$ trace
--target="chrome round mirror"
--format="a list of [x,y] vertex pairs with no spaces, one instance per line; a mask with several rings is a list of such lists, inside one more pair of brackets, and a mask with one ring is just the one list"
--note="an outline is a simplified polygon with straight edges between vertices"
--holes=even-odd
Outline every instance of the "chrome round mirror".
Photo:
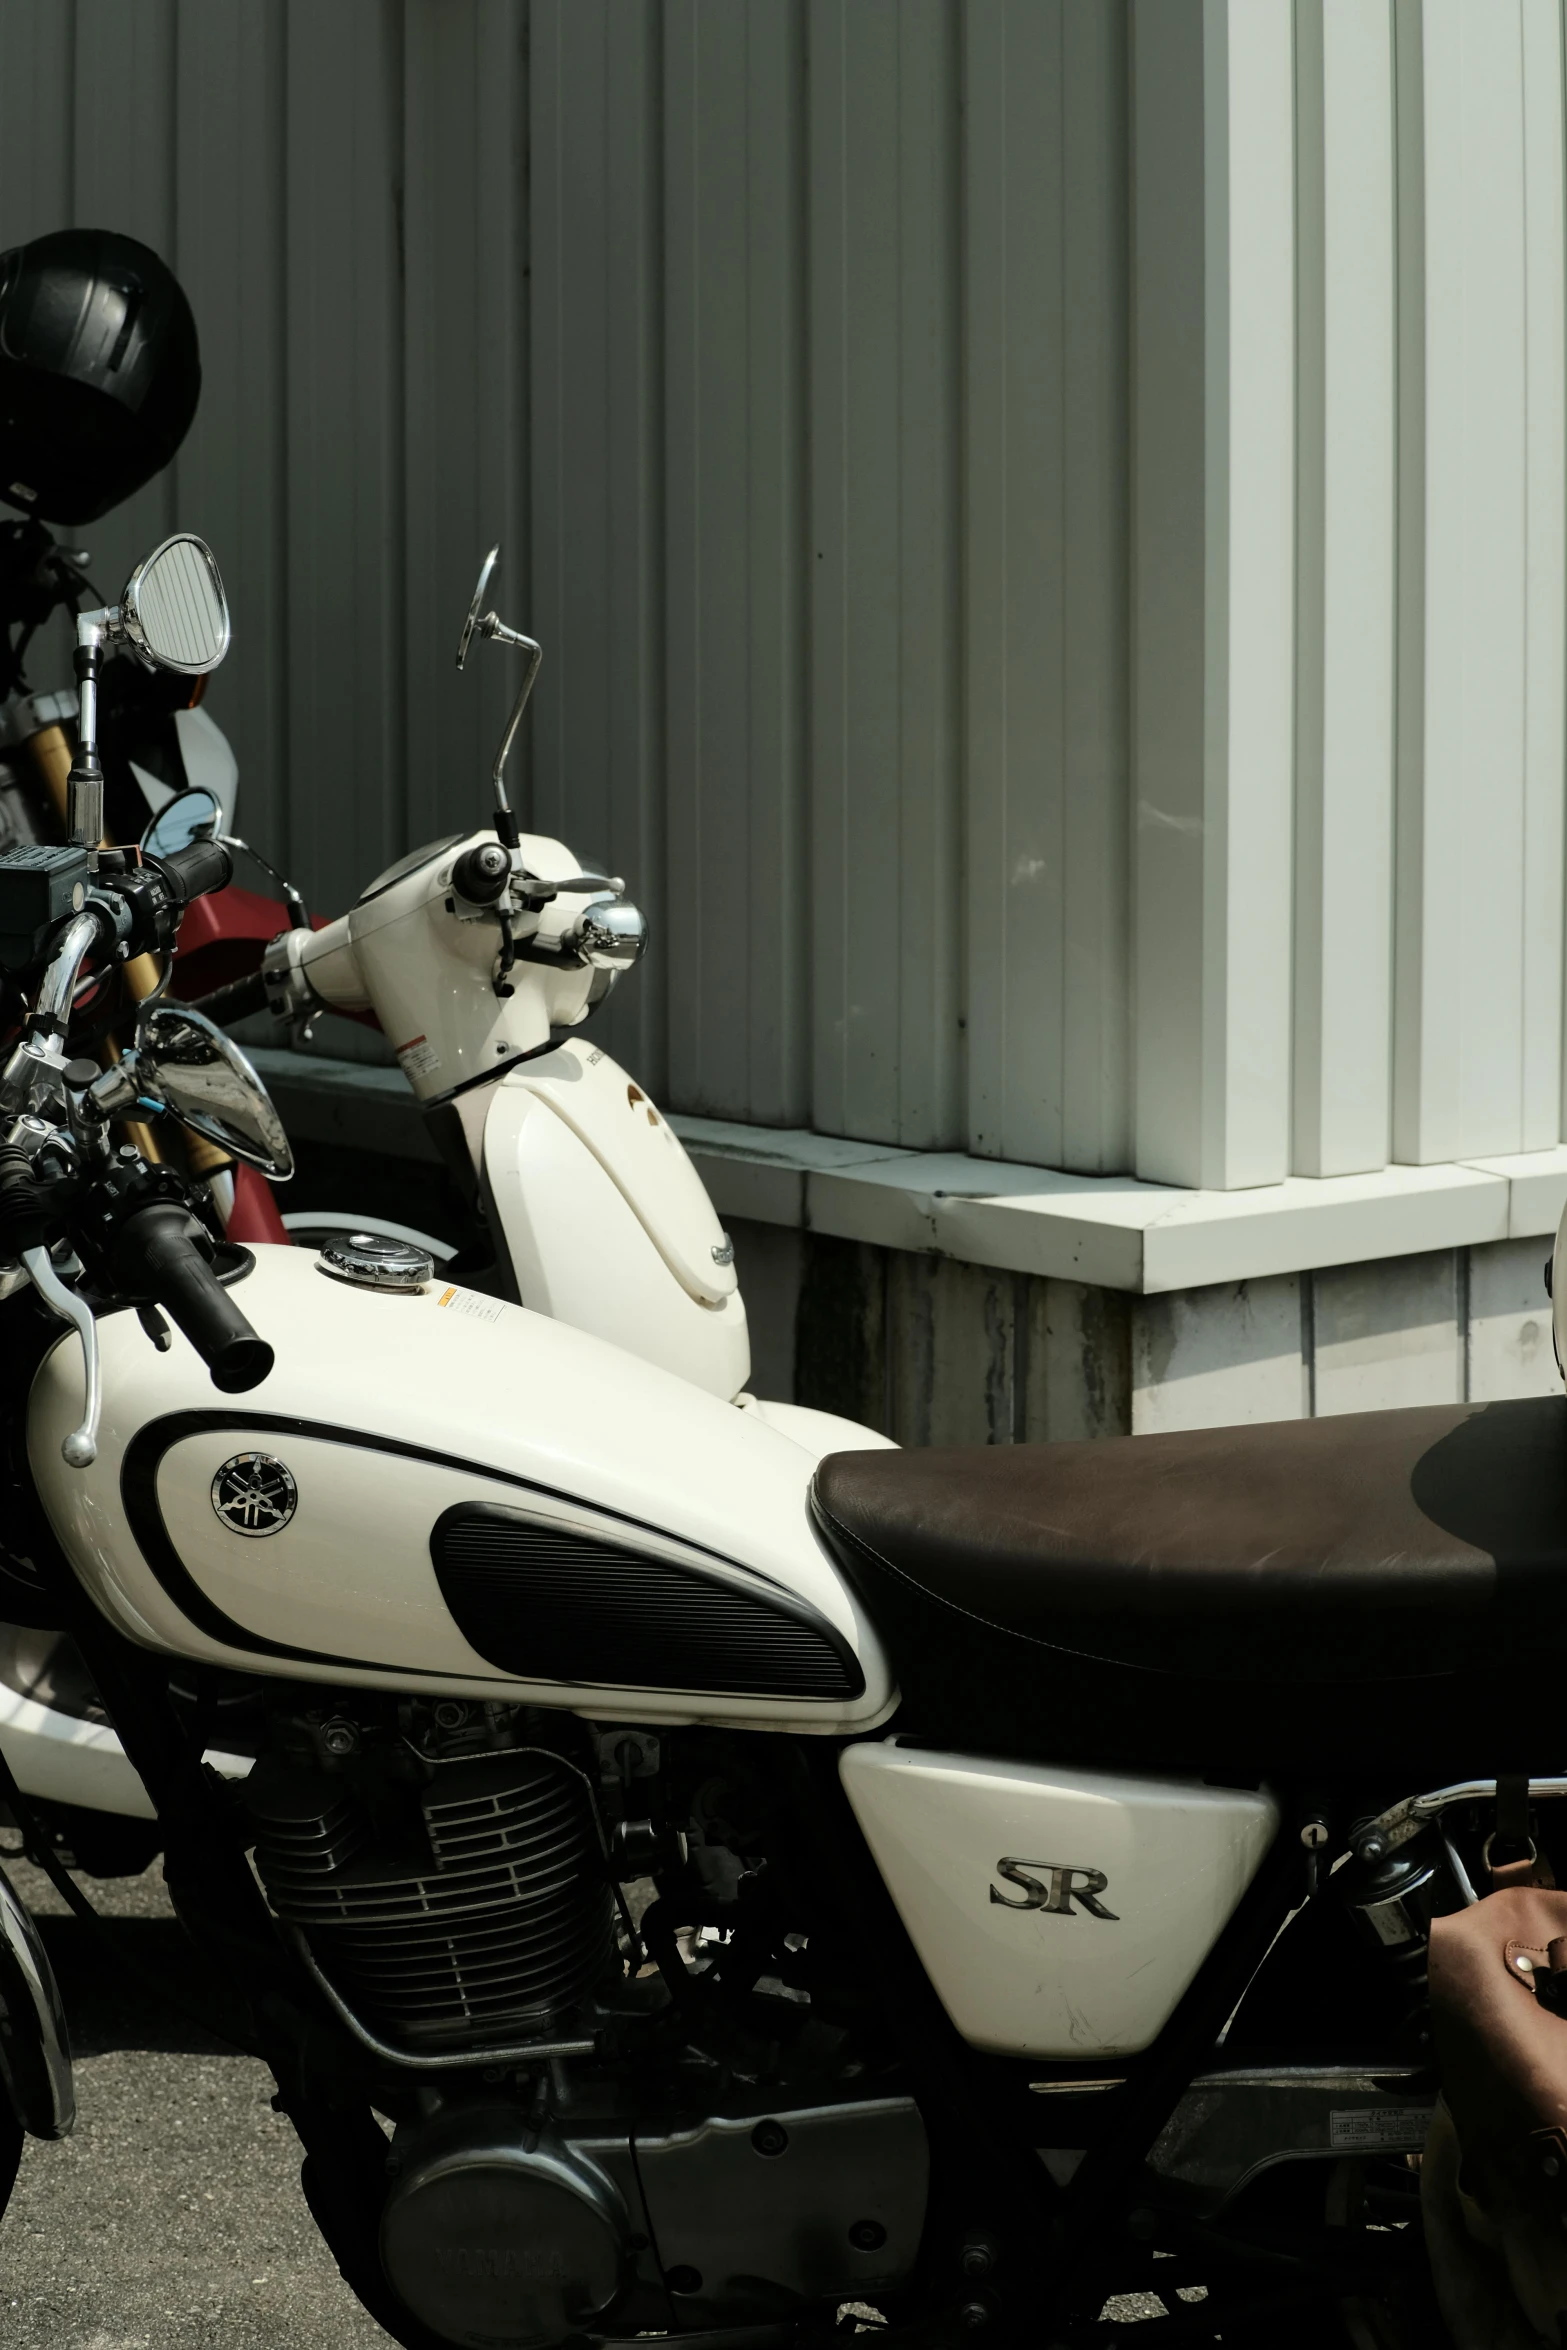
[[193,786],[172,796],[148,823],[141,837],[140,847],[144,854],[166,857],[186,848],[195,842],[215,839],[222,826],[222,810],[214,794],[205,787]]
[[457,656],[457,667],[463,670],[474,632],[480,617],[488,586],[499,560],[501,549],[498,542],[489,552],[482,565],[475,590],[461,634]]
[[216,668],[227,652],[231,636],[229,609],[215,559],[203,541],[189,534],[179,534],[165,541],[138,565],[125,585],[120,604],[120,621],[126,638],[152,663],[181,673],[202,674]]
[[203,1015],[187,1007],[165,1001],[145,1014],[138,1033],[133,1075],[138,1094],[146,1105],[168,1112],[237,1159],[279,1180],[292,1175],[294,1165],[291,1148],[278,1113],[255,1070],[231,1040]]
[[636,906],[626,901],[606,898],[591,903],[582,913],[571,937],[583,961],[596,970],[624,971],[636,965],[645,951],[648,934],[647,919]]

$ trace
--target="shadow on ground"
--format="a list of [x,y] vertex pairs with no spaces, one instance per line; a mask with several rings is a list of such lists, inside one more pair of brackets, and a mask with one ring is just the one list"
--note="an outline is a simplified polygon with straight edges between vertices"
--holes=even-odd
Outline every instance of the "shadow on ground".
[[37,1917],[61,1984],[76,2058],[79,2117],[75,2135],[58,2146],[29,2141],[10,2206],[0,2224],[0,2341],[10,2350],[314,2350],[388,2350],[389,2339],[358,2306],[315,2231],[298,2188],[298,2147],[288,2123],[270,2110],[271,2075],[180,2013],[181,1994],[199,1995],[199,1979],[155,1868],[140,1878],[84,1886],[109,1921],[104,1940],[71,1916],[41,1874],[8,1858],[6,1871]]

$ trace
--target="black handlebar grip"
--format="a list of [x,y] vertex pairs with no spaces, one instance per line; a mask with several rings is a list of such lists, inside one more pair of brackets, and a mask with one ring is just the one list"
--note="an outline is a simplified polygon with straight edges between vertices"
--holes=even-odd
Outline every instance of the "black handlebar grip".
[[233,866],[229,850],[219,840],[198,840],[158,860],[182,905],[197,897],[224,888],[232,878]]
[[190,1008],[202,1014],[218,1026],[223,1027],[267,1009],[269,999],[263,973],[259,971],[229,983],[191,1002]]
[[510,880],[512,867],[510,853],[497,841],[475,843],[455,863],[452,878],[455,889],[472,904],[493,905],[502,897]]
[[214,1385],[223,1393],[240,1394],[260,1384],[273,1368],[274,1350],[255,1330],[214,1275],[203,1250],[201,1229],[187,1210],[174,1201],[154,1201],[134,1212],[119,1230],[114,1251],[115,1272],[126,1292],[151,1297],[166,1310],[210,1368]]

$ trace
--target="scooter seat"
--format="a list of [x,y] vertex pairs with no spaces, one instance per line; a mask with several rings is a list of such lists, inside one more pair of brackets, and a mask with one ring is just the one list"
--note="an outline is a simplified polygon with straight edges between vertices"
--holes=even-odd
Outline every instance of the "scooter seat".
[[1531,1742],[1557,1770],[1567,1743],[1567,1398],[1405,1410],[1094,1442],[833,1454],[819,1465],[813,1497],[820,1531],[888,1644],[904,1695],[898,1727],[995,1751],[1130,1763],[1257,1768],[1409,1765],[1414,1750],[1472,1761],[1500,1738],[1503,1767],[1522,1767]]

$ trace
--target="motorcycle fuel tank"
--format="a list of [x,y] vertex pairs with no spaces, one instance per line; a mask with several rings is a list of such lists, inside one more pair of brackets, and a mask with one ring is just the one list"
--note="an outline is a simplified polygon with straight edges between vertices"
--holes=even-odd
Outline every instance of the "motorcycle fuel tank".
[[273,1373],[241,1399],[223,1398],[179,1333],[159,1355],[128,1310],[101,1320],[104,1402],[99,1456],[87,1470],[67,1467],[59,1447],[81,1412],[82,1360],[73,1338],[56,1347],[38,1371],[29,1412],[29,1453],[41,1498],[76,1574],[110,1621],[146,1646],[252,1673],[428,1694],[435,1690],[560,1707],[596,1718],[720,1722],[832,1732],[885,1719],[896,1697],[877,1635],[813,1536],[806,1500],[816,1453],[768,1424],[582,1332],[502,1301],[439,1282],[409,1295],[357,1288],[329,1277],[307,1251],[262,1247],[240,1293],[247,1316],[277,1351]]

